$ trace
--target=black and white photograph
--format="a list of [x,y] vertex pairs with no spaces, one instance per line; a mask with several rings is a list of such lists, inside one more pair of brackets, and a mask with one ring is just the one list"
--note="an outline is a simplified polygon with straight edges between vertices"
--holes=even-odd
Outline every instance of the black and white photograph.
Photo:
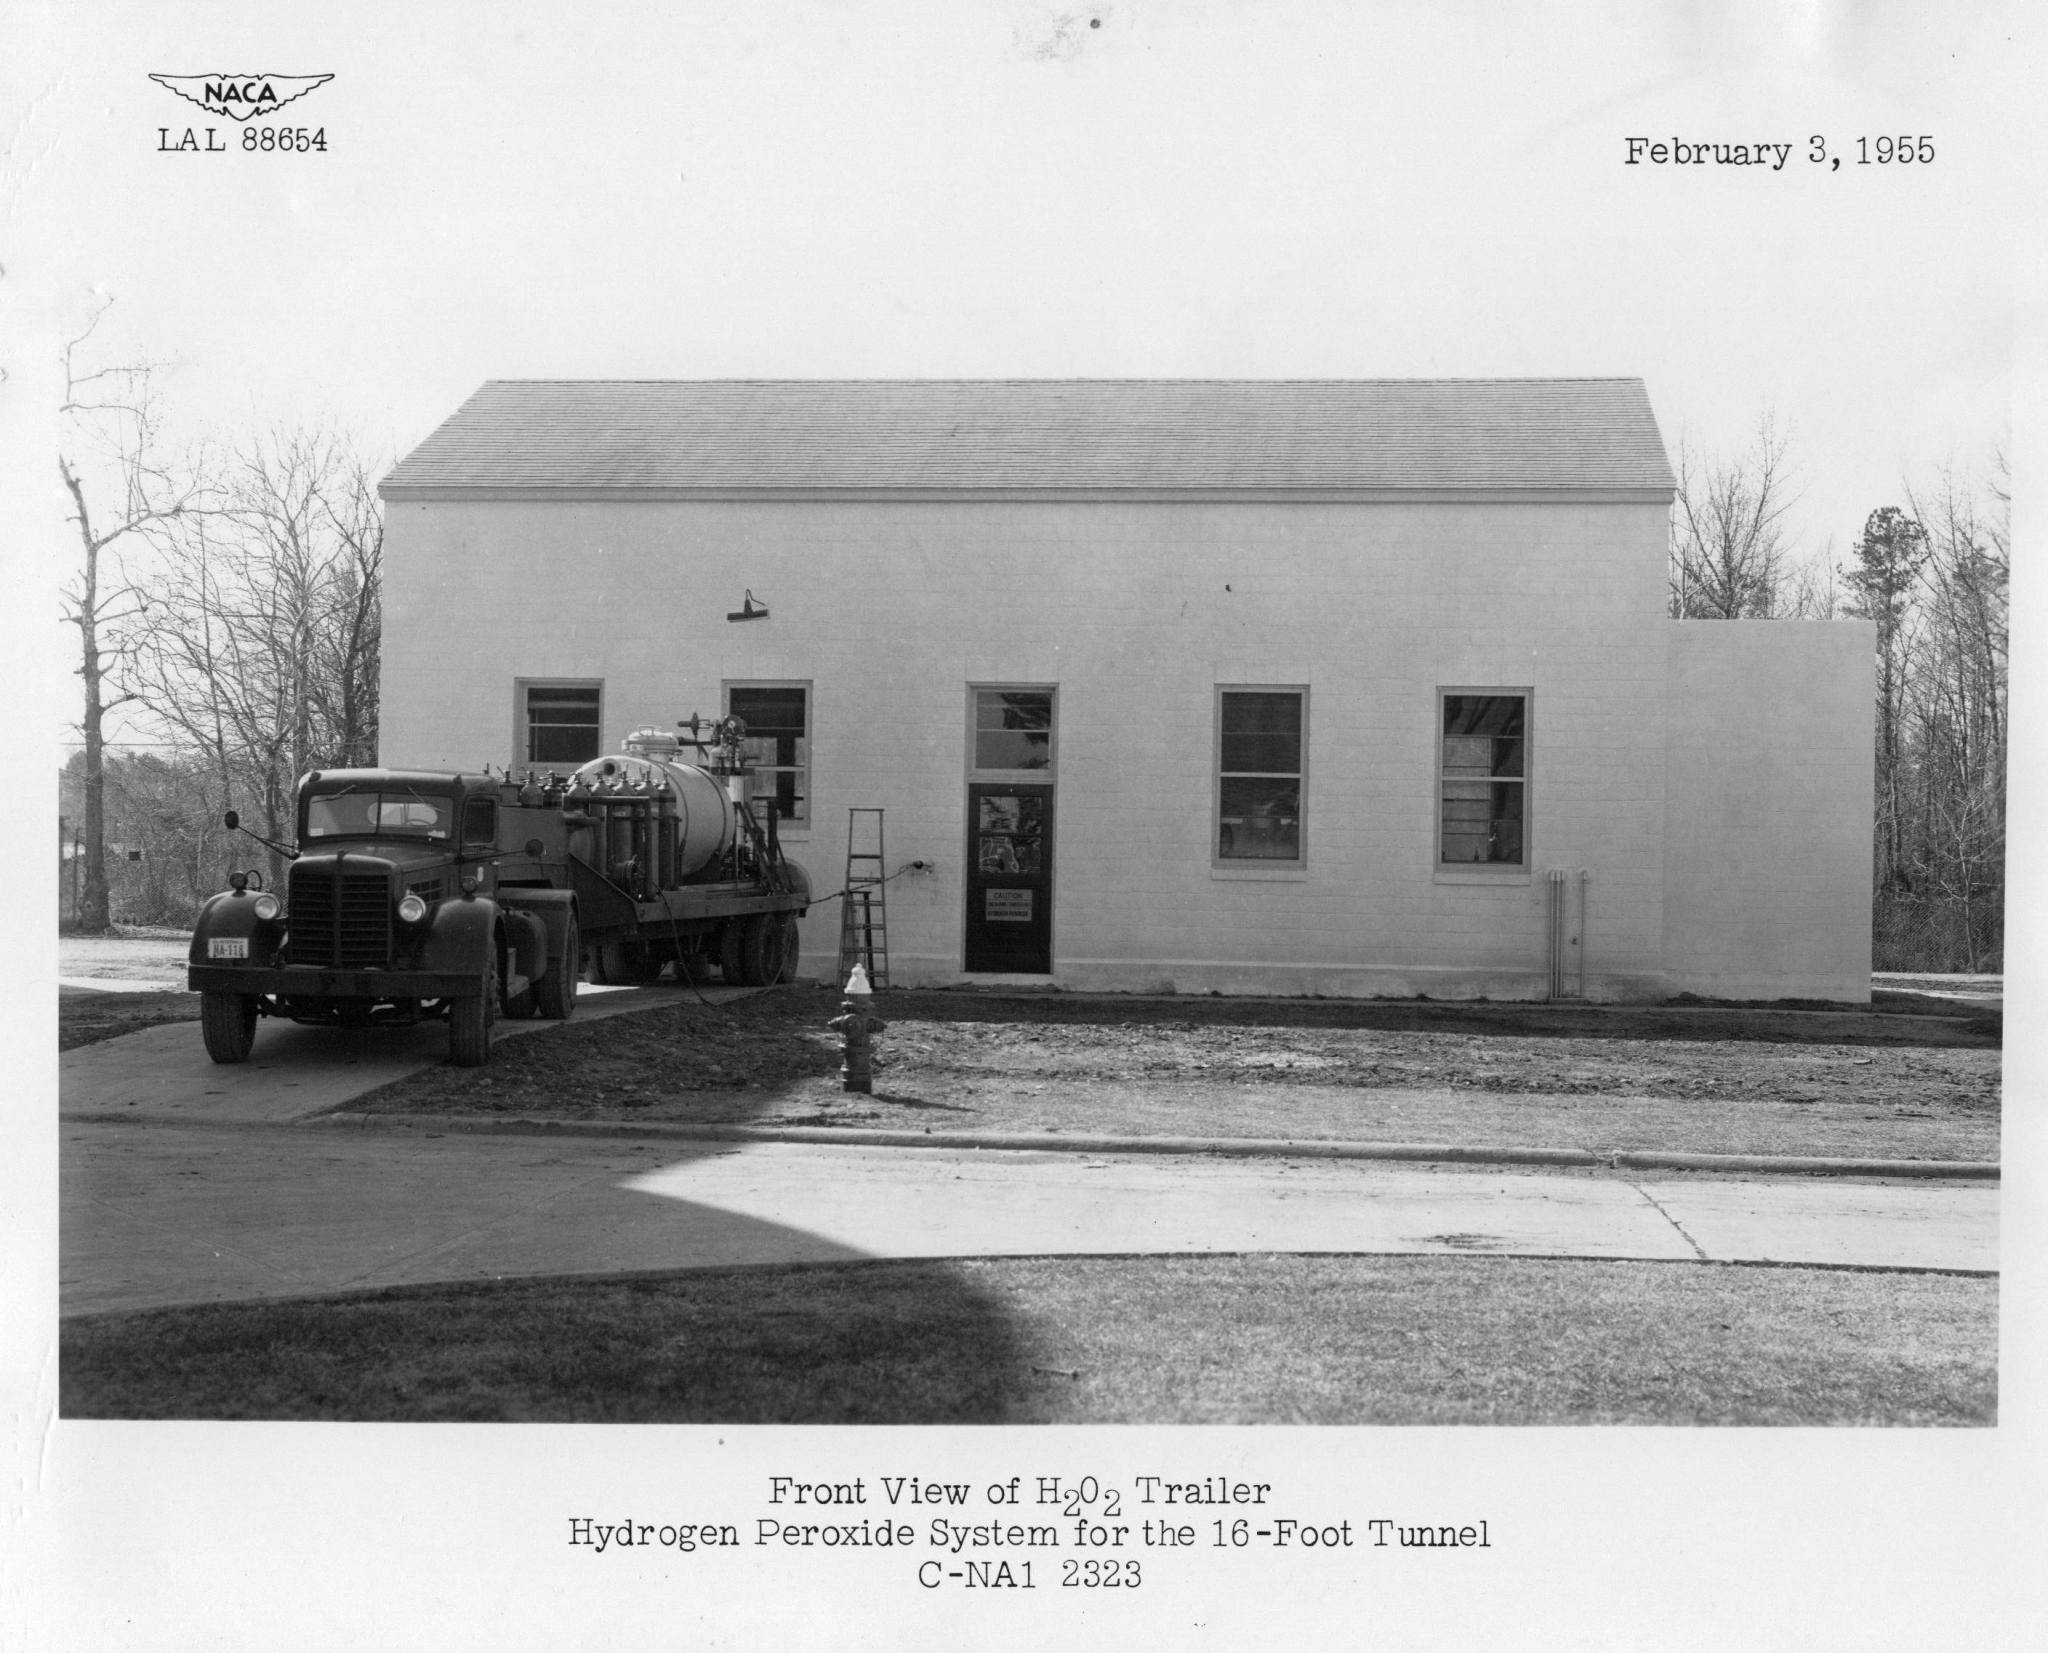
[[2041,1159],[2038,574],[2014,548],[2042,518],[2040,27],[2020,7],[1695,0],[1557,6],[1035,0],[323,6],[32,2],[8,26],[0,409],[7,433],[5,649],[32,739],[8,839],[28,897],[6,970],[8,1466],[0,1645],[41,1648],[1069,1647],[2029,1648],[2041,1621]]

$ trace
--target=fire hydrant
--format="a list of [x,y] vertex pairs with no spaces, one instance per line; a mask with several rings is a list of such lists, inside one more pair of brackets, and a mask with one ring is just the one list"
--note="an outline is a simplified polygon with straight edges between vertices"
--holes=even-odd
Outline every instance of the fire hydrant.
[[864,967],[856,963],[847,982],[842,1001],[843,1014],[827,1023],[831,1028],[841,1033],[843,1040],[842,1086],[847,1091],[872,1093],[872,1038],[886,1028],[886,1022],[873,1014],[870,1007],[872,991]]

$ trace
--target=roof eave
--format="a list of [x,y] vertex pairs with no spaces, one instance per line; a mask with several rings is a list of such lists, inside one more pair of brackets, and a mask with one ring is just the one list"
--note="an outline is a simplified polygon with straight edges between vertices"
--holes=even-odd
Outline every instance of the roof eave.
[[1063,488],[1046,487],[876,488],[681,488],[673,486],[526,486],[475,484],[416,484],[386,480],[379,484],[379,497],[392,503],[634,503],[797,502],[820,503],[963,503],[1276,504],[1281,503],[1670,504],[1676,484],[1607,485],[1404,487],[1239,487]]

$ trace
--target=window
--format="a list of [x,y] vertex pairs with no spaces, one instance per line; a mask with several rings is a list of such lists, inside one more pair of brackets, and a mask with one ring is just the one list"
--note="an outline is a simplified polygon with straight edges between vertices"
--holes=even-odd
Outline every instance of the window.
[[601,756],[601,682],[522,682],[518,685],[519,763],[532,766],[579,765]]
[[976,771],[1024,772],[1051,770],[1054,695],[1051,689],[976,689],[974,693],[973,766]]
[[365,836],[448,838],[453,810],[452,799],[427,795],[408,789],[402,792],[364,791],[346,785],[336,792],[313,796],[307,801],[304,839]]
[[1529,693],[1444,691],[1440,694],[1439,865],[1527,868],[1527,812]]
[[1218,773],[1215,854],[1217,864],[1255,863],[1267,866],[1305,866],[1305,735],[1307,690],[1303,688],[1235,688],[1218,690]]
[[496,847],[496,800],[486,797],[472,797],[465,800],[462,819],[462,841],[465,848],[483,847],[487,848]]
[[771,801],[780,821],[801,825],[809,824],[809,746],[808,723],[809,685],[805,684],[726,684],[726,713],[740,719],[747,729],[742,748],[744,760],[754,772],[749,779],[749,802],[763,817]]

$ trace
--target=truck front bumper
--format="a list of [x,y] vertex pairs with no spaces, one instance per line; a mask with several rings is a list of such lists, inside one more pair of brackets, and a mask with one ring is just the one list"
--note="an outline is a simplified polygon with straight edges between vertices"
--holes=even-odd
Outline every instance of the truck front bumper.
[[193,990],[296,999],[359,999],[374,1000],[439,999],[472,996],[480,989],[480,975],[467,972],[333,969],[315,966],[256,967],[228,964],[188,965],[188,989]]

